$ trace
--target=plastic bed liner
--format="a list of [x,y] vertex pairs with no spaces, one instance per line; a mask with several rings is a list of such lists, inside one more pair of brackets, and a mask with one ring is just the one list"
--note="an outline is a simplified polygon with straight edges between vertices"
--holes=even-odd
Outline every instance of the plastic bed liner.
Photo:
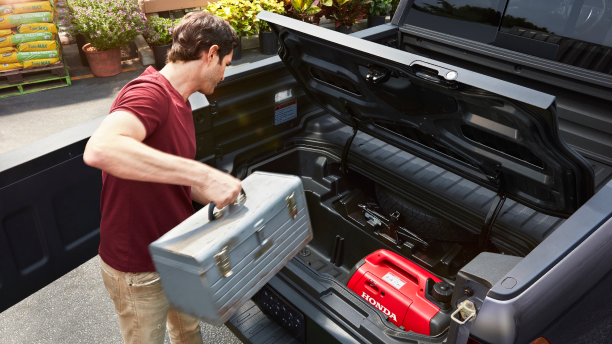
[[[359,132],[352,143],[349,159],[352,168],[364,174],[373,166],[394,178],[400,178],[412,187],[408,190],[403,190],[402,196],[426,207],[446,218],[461,225],[473,233],[479,233],[482,223],[495,196],[495,192],[466,179],[362,132]],[[543,214],[512,200],[507,200],[494,226],[492,239],[495,244],[504,246],[506,252],[524,256],[536,246],[566,220]],[[306,144],[310,146],[334,147],[340,151],[352,133],[352,129],[330,115],[324,115],[310,121],[307,126],[305,132],[289,139],[297,144]],[[595,172],[597,189],[612,177],[612,169],[608,166],[591,161]],[[508,246],[507,242],[508,236],[504,232],[513,232],[511,240],[516,243]],[[396,190],[396,185],[388,184]]]

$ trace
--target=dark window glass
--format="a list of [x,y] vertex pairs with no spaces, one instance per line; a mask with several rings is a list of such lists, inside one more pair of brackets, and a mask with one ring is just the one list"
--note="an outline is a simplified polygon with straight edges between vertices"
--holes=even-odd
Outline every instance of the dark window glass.
[[407,24],[412,25],[485,43],[493,43],[501,21],[502,15],[506,1],[501,0],[415,0],[409,13],[407,19]]
[[612,0],[509,0],[502,24],[501,31],[496,40],[495,45],[517,51],[608,74],[612,74]]

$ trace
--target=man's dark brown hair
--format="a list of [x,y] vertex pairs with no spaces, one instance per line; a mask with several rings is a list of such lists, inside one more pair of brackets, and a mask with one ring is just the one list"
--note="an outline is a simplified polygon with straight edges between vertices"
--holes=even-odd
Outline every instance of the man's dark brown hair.
[[166,62],[191,61],[200,59],[203,53],[207,53],[212,45],[217,45],[219,48],[218,52],[220,65],[225,56],[229,54],[239,43],[239,38],[234,30],[228,22],[208,12],[191,12],[184,17],[174,30],[173,35],[173,43],[171,49],[169,50]]

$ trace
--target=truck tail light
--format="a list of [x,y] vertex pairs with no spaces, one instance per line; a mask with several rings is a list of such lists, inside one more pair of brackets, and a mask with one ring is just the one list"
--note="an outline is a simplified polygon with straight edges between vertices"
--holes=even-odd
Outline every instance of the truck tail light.
[[467,344],[481,344],[481,343],[471,338],[468,338]]
[[539,337],[539,338],[532,342],[531,344],[550,344],[550,342],[546,339],[543,337]]

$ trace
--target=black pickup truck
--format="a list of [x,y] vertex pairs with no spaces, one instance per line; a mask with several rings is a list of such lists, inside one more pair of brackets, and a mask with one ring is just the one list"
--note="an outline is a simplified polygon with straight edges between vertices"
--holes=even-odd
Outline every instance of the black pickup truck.
[[[197,93],[190,97],[197,140],[197,159],[243,179],[255,170],[292,174],[303,178],[315,239],[226,324],[244,343],[543,343],[542,336],[552,343],[611,343],[612,265],[612,127],[612,3],[608,0],[402,0],[391,22],[349,36],[262,11],[260,19],[268,21],[280,40],[279,56],[228,71],[225,79],[209,98]],[[0,155],[0,312],[96,255],[99,239],[101,172],[83,164],[82,155],[87,140],[101,119]],[[367,255],[383,248],[415,263],[454,289],[446,319],[425,335],[392,324],[386,308],[352,291],[346,284]]]

